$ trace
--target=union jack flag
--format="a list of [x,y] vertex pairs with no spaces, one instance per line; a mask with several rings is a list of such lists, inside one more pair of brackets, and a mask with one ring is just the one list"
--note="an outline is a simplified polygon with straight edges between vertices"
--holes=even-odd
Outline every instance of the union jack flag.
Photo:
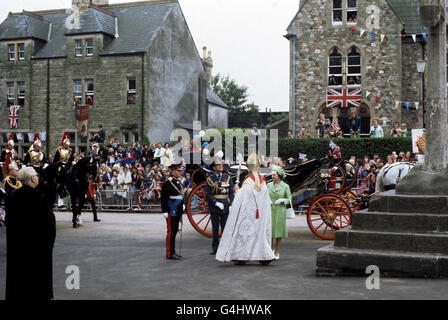
[[327,88],[327,107],[330,108],[336,107],[347,108],[350,106],[358,107],[361,105],[362,93],[362,88],[339,88],[341,89],[333,88]]
[[20,107],[21,106],[16,106],[12,105],[14,106],[10,106],[9,113],[9,127],[13,129],[18,127],[18,111]]

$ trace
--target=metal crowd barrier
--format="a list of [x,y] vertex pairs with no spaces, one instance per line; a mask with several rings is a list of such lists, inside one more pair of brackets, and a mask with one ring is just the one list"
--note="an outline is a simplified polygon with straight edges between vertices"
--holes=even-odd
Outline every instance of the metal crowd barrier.
[[[147,200],[144,196],[144,192],[139,191],[121,190],[101,190],[95,192],[96,196],[95,200],[98,211],[113,212],[160,212],[160,201]],[[65,211],[63,210],[71,211],[71,204],[70,197],[63,199],[63,203],[58,203],[58,211]],[[84,208],[84,209],[91,210],[90,203],[86,202]]]

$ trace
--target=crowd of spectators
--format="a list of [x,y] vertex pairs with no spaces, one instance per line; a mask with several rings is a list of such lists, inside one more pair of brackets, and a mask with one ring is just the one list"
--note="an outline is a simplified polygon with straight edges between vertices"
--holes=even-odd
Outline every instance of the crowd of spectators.
[[[344,138],[344,133],[341,128],[341,125],[333,122],[322,113],[317,120],[315,129],[316,129],[318,138]],[[360,117],[357,113],[353,112],[347,120],[346,126],[349,131],[350,138],[361,138],[361,131],[362,122]],[[374,118],[372,125],[370,128],[369,134],[371,138],[381,138],[385,137],[387,133],[383,129],[378,118]],[[390,137],[407,137],[408,135],[407,123],[403,123],[395,122],[389,134]],[[295,137],[292,129],[288,130],[286,138],[291,139],[297,138],[300,139],[304,139],[311,138],[311,136],[305,128],[301,128]]]

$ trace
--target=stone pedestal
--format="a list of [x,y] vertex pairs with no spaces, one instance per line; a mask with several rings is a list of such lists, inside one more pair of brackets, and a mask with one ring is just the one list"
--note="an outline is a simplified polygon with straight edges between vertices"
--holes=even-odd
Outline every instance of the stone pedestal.
[[390,276],[423,277],[448,277],[448,196],[444,195],[398,195],[393,190],[373,197],[370,203],[369,209],[353,214],[351,227],[337,232],[334,244],[319,249],[317,255],[317,265],[316,274],[322,276],[339,276],[343,275],[354,276],[366,276],[366,268],[370,265],[378,266],[382,274]]

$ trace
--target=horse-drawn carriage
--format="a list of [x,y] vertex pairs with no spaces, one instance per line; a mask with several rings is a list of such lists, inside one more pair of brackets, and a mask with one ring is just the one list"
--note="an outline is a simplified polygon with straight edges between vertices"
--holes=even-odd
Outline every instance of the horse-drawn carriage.
[[[293,199],[293,208],[307,208],[307,222],[312,232],[321,239],[332,240],[335,235],[335,231],[351,226],[351,213],[360,209],[360,198],[349,190],[356,184],[357,175],[353,167],[348,163],[338,164],[333,158],[319,160],[311,160],[285,168],[286,178],[286,183],[290,186]],[[194,229],[206,237],[212,237],[210,219],[205,191],[207,175],[214,173],[203,166],[196,165],[187,165],[187,171],[191,174],[192,190],[188,195],[186,207],[187,216]],[[238,165],[224,170],[237,181]],[[248,172],[244,166],[238,180],[243,181]],[[267,182],[272,181],[270,172],[265,175]],[[307,194],[310,188],[314,189],[314,193]],[[303,200],[295,200],[300,196]]]

